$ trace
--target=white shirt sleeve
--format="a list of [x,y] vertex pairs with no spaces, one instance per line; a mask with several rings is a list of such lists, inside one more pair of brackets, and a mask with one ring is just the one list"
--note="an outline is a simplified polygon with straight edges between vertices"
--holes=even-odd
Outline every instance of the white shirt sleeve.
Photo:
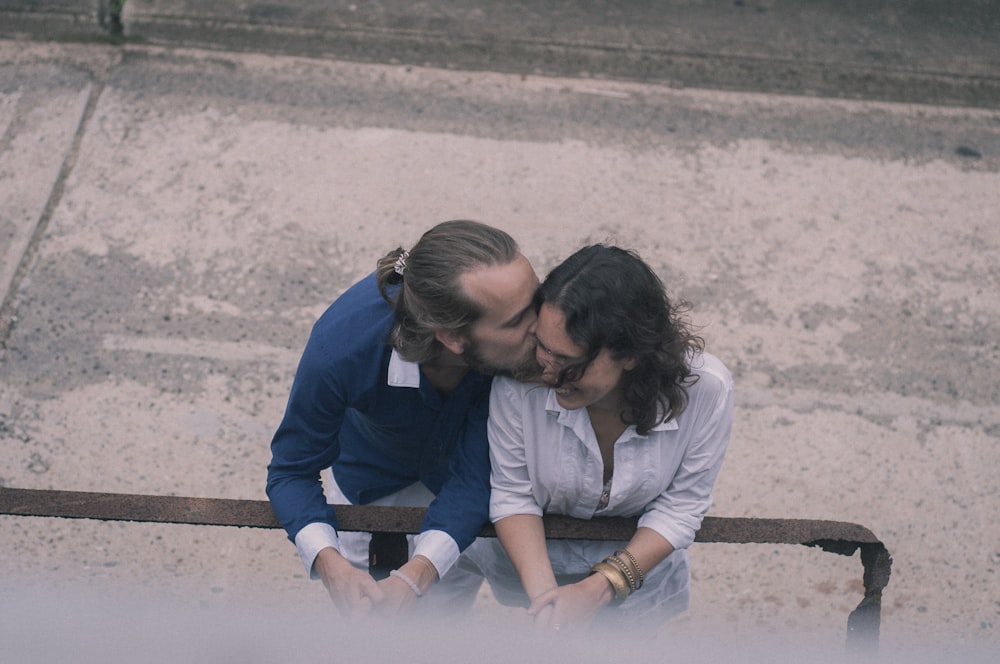
[[[460,552],[457,544],[453,538],[444,531],[430,530],[416,536],[414,555],[423,555],[433,564],[438,573],[439,577],[443,577],[459,558]],[[303,527],[296,536],[295,543],[299,556],[311,579],[317,579],[318,575],[312,570],[315,560],[320,550],[329,546],[340,551],[339,537],[336,530],[328,524],[317,522]]]
[[492,470],[491,480],[490,521],[495,522],[510,515],[521,514],[542,515],[542,510],[534,498],[526,457],[522,417],[523,389],[510,378],[495,378],[491,392],[488,434]]
[[295,543],[299,555],[311,579],[319,578],[313,571],[313,565],[318,554],[323,548],[331,547],[339,551],[340,546],[338,533],[329,523],[315,522],[305,526],[296,534]]
[[417,535],[414,540],[415,545],[413,555],[421,555],[427,558],[434,566],[438,573],[439,578],[443,578],[459,558],[460,553],[458,545],[453,538],[444,531],[436,530],[428,530]]
[[638,526],[651,528],[670,542],[675,550],[690,547],[705,515],[712,503],[712,490],[721,467],[731,434],[734,404],[734,391],[732,377],[722,364],[713,358],[706,356],[706,366],[702,368],[701,378],[691,390],[688,410],[683,414],[695,419],[698,430],[667,489],[653,500],[639,518]]

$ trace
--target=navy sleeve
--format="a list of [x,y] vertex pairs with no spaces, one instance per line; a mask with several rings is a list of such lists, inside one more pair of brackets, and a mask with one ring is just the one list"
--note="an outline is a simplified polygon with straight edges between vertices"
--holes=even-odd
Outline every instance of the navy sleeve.
[[449,476],[428,509],[421,527],[421,531],[442,530],[454,539],[460,551],[464,550],[472,543],[488,520],[490,489],[490,464],[486,426],[488,415],[488,388],[484,397],[478,399],[468,411],[464,429],[449,465]]
[[268,467],[266,491],[276,515],[292,541],[301,528],[313,522],[324,522],[338,527],[333,508],[327,504],[320,478],[320,471],[330,466],[339,453],[339,433],[345,410],[345,394],[333,380],[323,345],[314,335],[309,341],[298,366],[284,417],[271,442],[272,459]]

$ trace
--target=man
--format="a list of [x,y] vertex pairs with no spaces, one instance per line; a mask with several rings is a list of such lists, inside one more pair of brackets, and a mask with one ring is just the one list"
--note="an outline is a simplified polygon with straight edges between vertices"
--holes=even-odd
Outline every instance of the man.
[[[408,253],[399,248],[381,259],[376,272],[351,287],[317,320],[300,362],[283,419],[271,443],[272,460],[268,468],[267,491],[273,507],[311,575],[322,579],[335,604],[349,614],[365,613],[376,607],[391,613],[411,608],[424,592],[441,597],[450,577],[470,604],[481,580],[463,581],[454,564],[487,520],[490,488],[486,422],[492,373],[520,374],[534,369],[534,296],[539,280],[508,234],[474,221],[449,221],[428,230]],[[336,513],[330,503],[430,505],[420,533],[413,539],[410,560],[377,583],[367,572],[367,535],[337,532]],[[325,497],[319,473],[328,467],[332,469]]]

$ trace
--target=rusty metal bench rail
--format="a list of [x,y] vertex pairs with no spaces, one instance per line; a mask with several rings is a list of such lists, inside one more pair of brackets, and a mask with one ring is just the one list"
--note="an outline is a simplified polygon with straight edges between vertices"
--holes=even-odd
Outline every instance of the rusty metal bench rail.
[[[860,549],[863,568],[864,598],[848,617],[847,646],[852,653],[871,653],[877,650],[880,626],[882,590],[888,585],[892,561],[886,547],[869,529],[854,523],[820,520],[718,517],[706,516],[696,538],[696,542],[741,544],[748,543],[793,544],[816,547],[828,552],[850,556]],[[8,515],[262,528],[281,528],[267,501],[23,489],[0,487],[0,514]],[[341,530],[380,533],[418,533],[425,508],[361,506],[337,506]],[[636,529],[636,518],[608,517],[590,520],[548,515],[544,520],[547,537],[558,539],[628,540]],[[486,526],[480,535],[495,538],[492,526]]]

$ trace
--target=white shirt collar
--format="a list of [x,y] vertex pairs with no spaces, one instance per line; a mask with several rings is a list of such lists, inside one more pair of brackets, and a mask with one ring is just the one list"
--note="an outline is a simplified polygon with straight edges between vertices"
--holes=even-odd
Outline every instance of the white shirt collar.
[[406,360],[399,355],[396,349],[392,349],[388,369],[387,382],[389,386],[396,387],[402,387],[419,388],[420,384],[420,371],[418,363]]

